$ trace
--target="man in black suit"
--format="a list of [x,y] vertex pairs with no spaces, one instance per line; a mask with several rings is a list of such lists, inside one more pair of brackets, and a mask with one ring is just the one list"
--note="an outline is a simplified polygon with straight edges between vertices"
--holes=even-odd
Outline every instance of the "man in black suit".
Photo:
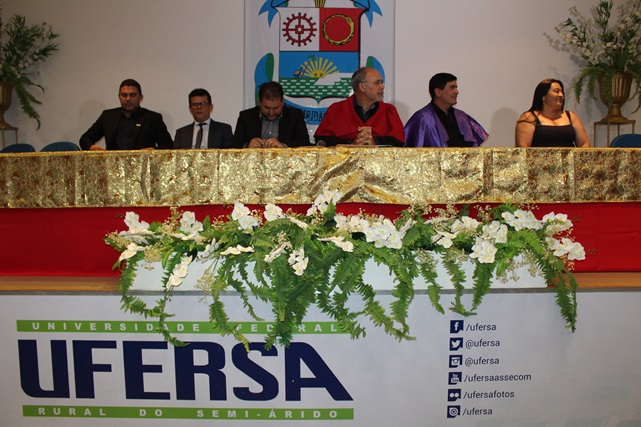
[[194,119],[194,122],[177,130],[175,135],[173,148],[178,149],[201,148],[230,148],[232,144],[232,127],[228,124],[214,121],[211,117],[213,106],[210,93],[206,89],[199,88],[191,91],[188,97],[189,101],[189,109]]
[[259,89],[259,105],[255,107],[240,112],[234,133],[233,146],[237,148],[281,148],[305,146],[309,146],[309,136],[302,111],[297,108],[286,106],[284,102],[284,91],[280,84],[272,81],[262,84]]
[[80,146],[85,150],[105,150],[101,146],[96,144],[104,136],[107,150],[133,150],[142,149],[147,150],[172,148],[172,141],[161,114],[140,107],[143,97],[140,84],[132,79],[126,79],[120,84],[119,92],[120,108],[104,110],[96,122],[80,137]]

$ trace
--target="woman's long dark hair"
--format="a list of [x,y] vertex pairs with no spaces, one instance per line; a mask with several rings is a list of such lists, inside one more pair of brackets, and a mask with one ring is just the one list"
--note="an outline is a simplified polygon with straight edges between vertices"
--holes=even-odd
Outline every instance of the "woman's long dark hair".
[[[549,78],[540,82],[537,86],[535,90],[531,107],[528,111],[534,113],[534,111],[541,111],[543,107],[543,99],[549,91],[553,83],[557,83],[560,85],[564,95],[565,95],[564,84],[560,80]],[[562,109],[564,109],[565,101],[564,97]]]

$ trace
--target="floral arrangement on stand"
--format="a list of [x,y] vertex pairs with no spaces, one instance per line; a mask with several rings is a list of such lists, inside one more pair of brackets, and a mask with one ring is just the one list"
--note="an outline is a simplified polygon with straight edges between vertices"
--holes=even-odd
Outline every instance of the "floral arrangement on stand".
[[[495,207],[479,208],[475,219],[464,209],[460,212],[455,208],[409,207],[394,222],[387,217],[361,214],[345,216],[335,211],[341,195],[328,190],[318,197],[305,215],[288,212],[273,204],[267,204],[263,212],[252,210],[240,203],[236,203],[230,216],[213,221],[208,217],[198,222],[193,212],[180,212],[173,207],[172,216],[164,222],[146,223],[133,212],[127,212],[125,220],[128,230],[108,234],[105,241],[122,254],[113,268],[122,268],[121,283],[123,310],[158,319],[158,328],[166,340],[178,345],[183,344],[170,334],[165,322],[171,315],[167,309],[174,289],[182,284],[192,263],[196,261],[208,263],[208,268],[197,284],[212,301],[209,306],[210,321],[222,335],[232,335],[247,346],[249,342],[230,322],[221,297],[227,291],[235,291],[249,314],[256,320],[263,320],[256,312],[252,303],[255,299],[270,303],[273,316],[273,328],[265,338],[267,348],[276,343],[287,345],[313,303],[355,339],[365,335],[362,318],[368,318],[398,340],[412,339],[407,321],[409,307],[414,298],[414,282],[420,275],[428,284],[427,293],[434,308],[444,314],[440,299],[441,286],[436,281],[436,257],[440,256],[455,289],[451,310],[465,316],[474,314],[489,290],[492,278],[506,277],[515,266],[515,257],[521,255],[543,274],[547,283],[556,285],[556,300],[568,327],[574,331],[576,324],[576,283],[566,264],[586,258],[583,247],[569,237],[573,223],[563,214],[548,213],[540,221],[529,211],[507,204]],[[164,296],[151,308],[138,296],[131,292],[137,269],[154,262],[161,262],[164,274],[160,288]],[[381,304],[373,287],[363,280],[365,264],[370,259],[388,268],[394,279],[393,302],[387,307]],[[474,261],[473,286],[470,307],[465,307],[462,300],[466,278],[460,262],[465,259]],[[355,296],[362,300],[358,310],[348,308],[347,301]]]
[[40,128],[40,116],[35,106],[41,104],[34,94],[29,91],[33,85],[44,92],[44,87],[32,80],[37,73],[36,67],[41,63],[46,62],[49,57],[58,50],[58,45],[54,40],[60,35],[53,32],[51,26],[45,23],[27,25],[25,16],[15,15],[4,25],[0,20],[0,82],[6,83],[15,91],[23,111],[29,118],[36,120],[38,128]]
[[615,22],[611,15],[614,5],[612,0],[600,0],[596,6],[592,8],[591,18],[585,17],[575,6],[570,9],[570,17],[555,28],[561,39],[553,42],[561,47],[577,56],[582,67],[582,71],[573,86],[578,101],[584,88],[586,81],[589,94],[596,99],[595,92],[596,83],[600,80],[603,86],[602,90],[609,103],[613,102],[611,91],[612,87],[612,79],[616,73],[629,73],[637,86],[636,94],[638,103],[637,110],[641,107],[641,32],[641,0],[628,0],[618,6],[618,17]]

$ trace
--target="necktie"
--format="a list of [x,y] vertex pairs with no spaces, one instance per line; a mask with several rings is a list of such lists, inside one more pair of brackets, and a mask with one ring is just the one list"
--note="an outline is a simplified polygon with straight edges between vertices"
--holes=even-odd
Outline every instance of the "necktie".
[[198,124],[199,128],[196,139],[195,148],[197,149],[201,148],[203,136],[203,129],[204,123],[200,123]]

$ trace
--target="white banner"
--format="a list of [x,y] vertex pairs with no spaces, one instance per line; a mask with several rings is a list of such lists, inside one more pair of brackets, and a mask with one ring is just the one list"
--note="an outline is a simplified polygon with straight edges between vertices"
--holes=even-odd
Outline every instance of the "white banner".
[[304,111],[308,128],[311,134],[320,122],[328,106],[334,102],[348,97],[351,92],[350,77],[359,67],[366,66],[376,68],[385,80],[385,102],[392,102],[394,90],[394,0],[360,0],[356,1],[336,0],[245,0],[245,46],[244,105],[247,109],[256,105],[258,86],[267,81],[277,81],[284,87],[286,103]]
[[[0,323],[2,368],[0,426],[193,426],[209,424],[267,426],[477,426],[481,425],[602,426],[628,426],[641,424],[641,292],[588,292],[579,294],[579,323],[575,334],[566,329],[550,290],[489,294],[475,317],[463,318],[450,312],[443,316],[433,310],[424,294],[411,305],[410,324],[415,341],[399,343],[371,324],[364,339],[352,341],[319,312],[311,312],[303,329],[289,348],[262,349],[261,334],[270,324],[248,320],[235,296],[224,297],[231,315],[254,342],[249,353],[233,339],[212,333],[207,322],[207,307],[196,293],[174,296],[171,308],[177,315],[171,326],[179,338],[192,344],[183,348],[172,348],[154,331],[155,323],[120,311],[119,297],[111,295],[0,295]],[[451,296],[443,296],[445,307]]]

